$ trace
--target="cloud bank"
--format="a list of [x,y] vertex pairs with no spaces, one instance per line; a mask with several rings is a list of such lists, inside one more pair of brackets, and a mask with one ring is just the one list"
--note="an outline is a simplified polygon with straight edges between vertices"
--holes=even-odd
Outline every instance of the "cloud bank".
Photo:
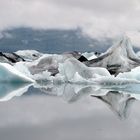
[[136,42],[136,44],[140,44],[139,42],[138,36],[140,36],[139,29],[140,31],[140,1],[138,0],[85,0],[30,0],[0,0],[0,28],[1,30],[14,27],[19,27],[24,26],[41,29],[55,28],[62,29],[67,29],[81,27],[85,33],[95,38],[110,38],[118,36],[122,34],[126,34],[132,38],[133,42]]

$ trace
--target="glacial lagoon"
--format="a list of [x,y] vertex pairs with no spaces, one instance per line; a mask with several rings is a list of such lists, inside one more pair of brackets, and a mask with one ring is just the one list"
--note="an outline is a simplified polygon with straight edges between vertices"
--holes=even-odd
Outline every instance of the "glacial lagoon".
[[1,53],[0,73],[1,71],[0,80],[0,140],[78,140],[139,140],[140,134],[140,74],[140,61],[139,52],[135,53],[131,44],[129,38],[125,37],[120,40],[104,53],[98,54],[94,52],[89,53],[87,52],[83,53],[76,52],[60,54],[44,54],[35,50],[25,50],[12,53]]
[[32,139],[37,140],[41,139],[42,140],[72,140],[70,139],[77,140],[116,140],[122,139],[125,140],[138,140],[140,135],[139,133],[140,127],[140,100],[139,102],[140,96],[137,88],[135,93],[123,89],[118,90],[95,86],[87,86],[70,84],[54,85],[50,85],[46,83],[41,83],[40,85],[28,84],[1,84],[0,87],[0,136],[2,140],[8,140],[6,139],[16,140],[14,139],[27,140]]

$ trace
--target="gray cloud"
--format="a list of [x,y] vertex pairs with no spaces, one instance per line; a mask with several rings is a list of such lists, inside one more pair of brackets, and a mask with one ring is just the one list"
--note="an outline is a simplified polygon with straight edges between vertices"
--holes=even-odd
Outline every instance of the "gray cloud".
[[[78,26],[82,28],[84,32],[90,35],[95,38],[114,37],[118,36],[125,33],[131,36],[135,32],[139,36],[140,22],[139,16],[140,10],[139,0],[97,0],[58,0],[4,0],[0,0],[0,29],[4,29],[12,27],[25,26],[36,28],[75,28]],[[133,38],[133,42],[137,42],[139,45],[138,39]]]
[[112,0],[85,0],[87,1],[81,0],[75,0],[77,1],[73,0],[50,0],[50,1],[58,4],[59,5],[64,5],[73,7],[80,8],[93,11],[93,12],[97,12],[103,14],[102,12],[109,14],[121,12],[127,12],[132,10],[136,8],[135,7],[136,1],[134,0],[135,1],[129,0],[116,0],[118,1]]

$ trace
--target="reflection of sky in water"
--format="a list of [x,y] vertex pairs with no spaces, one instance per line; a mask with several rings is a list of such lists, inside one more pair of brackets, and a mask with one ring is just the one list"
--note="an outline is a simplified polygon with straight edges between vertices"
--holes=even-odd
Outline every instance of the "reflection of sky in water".
[[57,86],[49,85],[9,85],[5,86],[0,84],[0,93],[0,97],[1,101],[7,101],[5,102],[0,102],[0,135],[2,140],[14,140],[18,139],[23,140],[32,139],[36,140],[40,139],[63,140],[69,140],[73,139],[78,140],[88,140],[92,139],[96,140],[103,139],[107,140],[109,139],[113,140],[124,139],[128,140],[131,139],[139,139],[140,121],[140,102],[137,100],[138,94],[131,94],[125,91],[114,91],[93,86],[81,86],[72,85],[66,84],[68,85],[55,85]]

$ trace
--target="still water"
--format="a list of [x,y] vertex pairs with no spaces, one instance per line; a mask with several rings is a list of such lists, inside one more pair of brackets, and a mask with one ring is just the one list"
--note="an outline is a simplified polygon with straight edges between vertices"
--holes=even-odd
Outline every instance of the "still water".
[[9,84],[1,84],[0,87],[1,92],[0,93],[0,140],[140,140],[140,103],[139,99],[140,95],[137,93],[133,93],[122,91],[115,91],[107,89],[102,89],[98,87],[92,86],[84,86],[72,85],[68,84],[62,85],[50,85],[46,84],[36,85],[23,85],[17,84],[13,85]]

